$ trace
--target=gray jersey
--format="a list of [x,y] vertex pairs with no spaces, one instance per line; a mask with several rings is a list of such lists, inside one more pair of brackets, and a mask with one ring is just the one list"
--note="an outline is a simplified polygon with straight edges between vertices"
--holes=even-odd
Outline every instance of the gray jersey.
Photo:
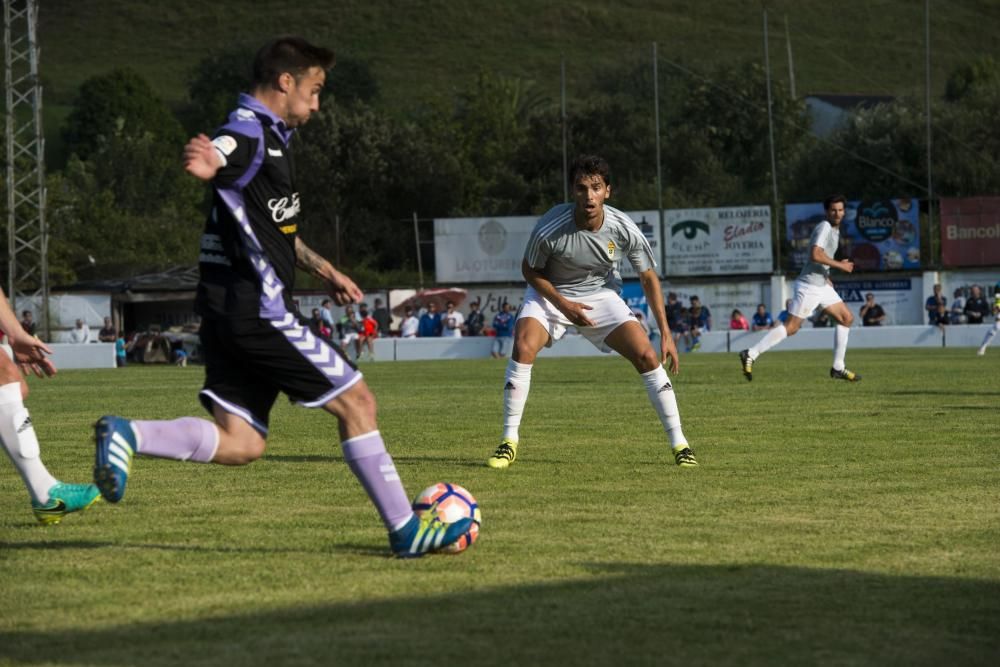
[[622,258],[627,257],[637,273],[657,267],[650,245],[634,221],[620,210],[604,205],[605,220],[599,230],[592,232],[578,229],[574,220],[574,203],[556,205],[539,219],[529,238],[524,257],[529,265],[543,274],[563,296],[576,297],[588,295],[606,287],[617,292],[621,291],[621,278],[617,268]]
[[[840,232],[838,228],[834,228],[829,222],[825,220],[814,228],[809,241],[809,247],[810,257],[813,246],[820,246],[831,260],[835,256],[839,243]],[[803,268],[797,279],[806,283],[819,286],[826,285],[829,278],[830,270],[829,266],[815,262],[809,260]]]

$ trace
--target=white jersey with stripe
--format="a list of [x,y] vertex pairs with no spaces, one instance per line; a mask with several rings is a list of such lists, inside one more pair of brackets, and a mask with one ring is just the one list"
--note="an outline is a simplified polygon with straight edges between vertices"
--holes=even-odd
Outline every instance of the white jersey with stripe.
[[[810,254],[814,246],[820,246],[829,258],[833,259],[838,248],[840,235],[839,227],[835,228],[825,219],[812,232],[809,243]],[[810,260],[804,266],[797,279],[806,283],[819,286],[826,285],[830,274],[830,267]]]
[[604,204],[604,222],[597,231],[581,230],[575,225],[573,203],[556,205],[541,217],[531,233],[525,252],[524,258],[528,264],[547,278],[562,295],[569,297],[579,297],[592,294],[603,288],[621,292],[621,278],[617,267],[623,257],[627,257],[638,274],[657,266],[649,243],[634,221],[627,214]]

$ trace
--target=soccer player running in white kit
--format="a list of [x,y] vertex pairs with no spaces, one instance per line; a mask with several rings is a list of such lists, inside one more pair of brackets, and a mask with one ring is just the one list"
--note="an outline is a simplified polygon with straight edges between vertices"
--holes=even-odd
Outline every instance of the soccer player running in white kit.
[[830,279],[830,267],[849,273],[853,272],[854,266],[851,260],[837,261],[834,257],[839,244],[840,225],[845,215],[846,198],[842,195],[832,195],[823,202],[827,218],[813,230],[810,240],[810,260],[803,268],[794,286],[794,295],[788,310],[788,318],[784,323],[774,327],[754,346],[739,353],[743,374],[751,382],[754,362],[759,356],[799,330],[803,321],[812,315],[817,308],[821,309],[837,322],[834,338],[833,364],[829,374],[831,378],[853,382],[861,380],[861,376],[845,368],[845,357],[850,327],[853,322],[853,315],[836,292]]
[[1000,329],[1000,281],[995,285],[994,300],[992,310],[995,320],[993,327],[988,330],[977,353],[978,356],[984,356],[988,347]]
[[[636,224],[625,214],[605,204],[611,194],[609,165],[598,156],[579,156],[570,168],[569,177],[573,192],[573,202],[556,206],[541,217],[530,236],[522,264],[522,272],[528,284],[523,305],[515,325],[513,354],[506,368],[503,395],[503,430],[501,443],[488,461],[489,467],[505,469],[516,460],[519,438],[519,428],[530,387],[532,366],[539,351],[562,337],[568,326],[575,326],[581,334],[602,351],[615,350],[633,364],[642,377],[651,402],[665,430],[678,466],[698,466],[682,430],[673,387],[662,364],[669,359],[671,373],[678,373],[678,353],[667,323],[662,293],[651,248]],[[622,282],[615,265],[626,256],[639,275],[642,290],[663,334],[658,355],[640,324],[619,294]]]

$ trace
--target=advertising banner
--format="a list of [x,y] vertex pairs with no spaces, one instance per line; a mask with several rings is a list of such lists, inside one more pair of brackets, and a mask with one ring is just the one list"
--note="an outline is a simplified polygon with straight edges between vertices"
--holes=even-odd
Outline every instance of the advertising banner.
[[1000,197],[976,197],[972,198],[941,198],[940,204],[942,264],[947,267],[959,267],[1000,265]]
[[924,323],[926,319],[924,312],[924,298],[920,290],[922,280],[918,278],[905,278],[894,280],[834,280],[834,287],[846,305],[855,316],[855,326],[861,326],[860,308],[864,304],[866,294],[873,293],[876,302],[883,308],[887,316],[884,325],[915,325]]
[[710,310],[713,331],[723,331],[728,329],[732,311],[738,309],[749,320],[759,303],[769,304],[770,300],[770,281],[760,281],[728,282],[697,285],[670,280],[661,284],[665,302],[669,293],[675,293],[683,307],[689,308],[691,297],[697,296],[701,304]]
[[769,206],[667,210],[666,215],[667,241],[665,275],[670,277],[768,273],[773,269],[772,249],[771,212]]
[[436,277],[437,283],[504,282],[522,281],[521,262],[531,232],[538,217],[520,217],[434,219],[434,230]]
[[[497,217],[493,218],[450,218],[434,220],[436,282],[461,284],[481,282],[522,282],[521,264],[527,243],[538,217]],[[659,267],[660,261],[660,236],[658,212],[648,211],[627,212],[636,223],[650,244]],[[619,270],[624,278],[635,278],[636,274],[628,260],[619,263]]]
[[[840,226],[840,242],[838,257],[850,258],[855,263],[855,271],[885,271],[920,268],[919,209],[917,200],[907,198],[848,201],[845,217]],[[807,204],[790,204],[786,206],[787,237],[792,247],[791,268],[800,269],[808,262],[810,251],[809,242],[813,229],[826,218],[822,202]]]

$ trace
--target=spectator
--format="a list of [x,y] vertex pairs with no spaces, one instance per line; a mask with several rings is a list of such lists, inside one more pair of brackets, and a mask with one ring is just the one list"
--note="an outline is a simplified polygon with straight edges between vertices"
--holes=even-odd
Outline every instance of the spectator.
[[730,327],[731,330],[750,330],[750,325],[739,309],[734,309],[731,316]]
[[769,329],[774,326],[774,320],[766,308],[765,304],[759,303],[755,313],[752,317],[752,330],[757,331]]
[[635,318],[637,322],[642,328],[647,337],[650,337],[650,333],[651,333],[649,324],[642,310],[638,308],[634,308],[632,311]]
[[341,345],[346,354],[350,354],[348,350],[349,346],[353,346],[355,352],[354,359],[356,361],[360,358],[361,352],[361,343],[360,336],[361,326],[353,308],[350,304],[345,307],[345,313],[338,323],[338,332],[340,337]]
[[402,338],[414,338],[418,335],[418,331],[420,323],[418,319],[416,318],[412,307],[405,307],[405,314],[402,323],[401,322],[400,334]]
[[98,339],[101,342],[115,342],[117,338],[116,332],[112,324],[112,321],[110,317],[105,317],[104,320],[103,327],[99,330]]
[[320,313],[322,320],[326,323],[327,327],[331,332],[340,330],[337,324],[333,319],[332,302],[330,299],[324,299],[321,303]]
[[979,285],[973,285],[969,299],[965,302],[964,312],[968,324],[981,324],[986,316],[990,313],[991,309],[989,304],[982,294],[982,291]]
[[703,332],[707,332],[711,330],[711,316],[710,311],[707,307],[702,305],[698,296],[692,296],[690,299],[691,307],[689,312],[690,326],[690,337],[691,343],[690,348],[686,351],[692,351],[700,348],[700,337]]
[[951,324],[965,324],[967,319],[964,310],[963,289],[957,288],[954,293],[950,314]]
[[127,364],[127,356],[126,343],[123,335],[119,334],[116,339],[115,343],[116,361],[116,367],[125,367]]
[[791,299],[787,299],[785,303],[784,309],[778,314],[777,321],[784,324],[787,320],[789,315],[789,310],[791,303]]
[[388,336],[390,331],[391,321],[389,310],[384,306],[380,298],[374,299],[374,307],[372,312],[372,316],[377,324],[379,337],[384,337]]
[[935,284],[933,287],[933,294],[926,299],[925,308],[928,314],[928,324],[937,324],[939,319],[938,315],[939,311],[938,305],[942,305],[947,306],[947,299],[942,295],[942,284]]
[[75,323],[75,328],[70,333],[70,342],[77,344],[90,343],[90,331],[88,325],[81,319],[77,319]]
[[441,313],[439,313],[437,303],[432,301],[427,306],[428,310],[420,317],[418,331],[417,333],[418,337],[437,337],[441,336],[442,330],[442,322]]
[[686,342],[685,350],[690,352],[691,344],[690,333],[691,329],[690,324],[690,313],[688,309],[682,306],[679,312],[679,318],[676,324],[669,325],[676,343],[682,340]]
[[367,303],[361,303],[359,307],[360,328],[359,335],[359,361],[360,359],[360,350],[367,347],[369,360],[374,362],[374,339],[378,337],[378,325],[373,316],[369,313]]
[[461,312],[456,309],[454,302],[448,301],[446,304],[446,311],[442,317],[443,329],[441,335],[444,337],[452,337],[457,338],[462,336],[462,328],[465,322],[465,319]]
[[952,316],[947,309],[945,303],[938,303],[936,311],[932,314],[930,324],[936,325],[943,330],[944,326],[952,324]]
[[678,300],[676,292],[669,292],[667,296],[667,301],[665,305],[666,316],[668,325],[672,331],[676,331],[679,327],[683,319],[682,314],[683,306]]
[[876,302],[873,293],[866,293],[866,301],[860,308],[859,313],[862,319],[863,326],[882,326],[886,318],[885,310]]
[[36,333],[36,324],[33,319],[33,313],[29,310],[24,310],[22,313],[22,319],[20,323],[22,327],[29,335],[34,336]]
[[482,335],[482,330],[484,326],[484,318],[483,314],[480,310],[480,305],[478,301],[474,301],[470,303],[470,312],[466,320],[466,335],[471,336],[478,336]]
[[187,367],[188,356],[186,351],[184,348],[182,339],[177,338],[171,341],[170,340],[171,355],[175,365],[179,367]]
[[812,319],[814,328],[829,328],[832,324],[831,320],[828,314],[824,311],[820,311],[819,313],[815,314]]
[[500,310],[494,318],[492,324],[496,336],[491,348],[491,355],[495,358],[505,358],[509,352],[512,339],[515,321],[514,315],[511,311],[511,307],[509,303],[505,301]]
[[328,341],[332,341],[332,330],[328,327],[326,323],[322,318],[321,312],[319,308],[314,308],[311,313],[311,317],[309,321],[309,329],[315,336],[320,337]]

